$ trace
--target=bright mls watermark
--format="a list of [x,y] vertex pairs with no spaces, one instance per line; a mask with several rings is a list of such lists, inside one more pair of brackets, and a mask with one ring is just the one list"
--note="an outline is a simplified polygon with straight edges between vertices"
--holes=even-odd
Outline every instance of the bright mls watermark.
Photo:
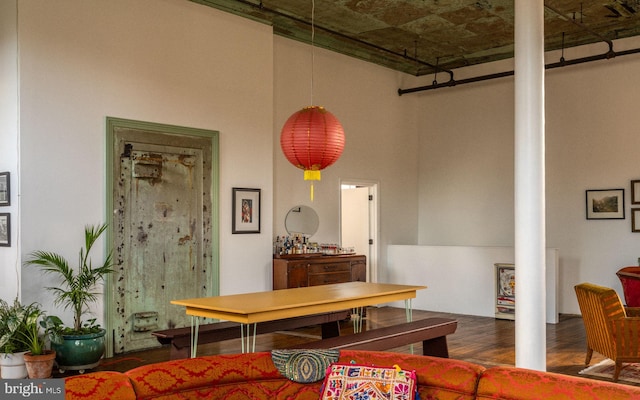
[[4,379],[0,381],[0,399],[4,400],[23,399],[27,398],[31,399],[52,400],[65,400],[64,379],[37,379],[33,380],[29,379]]

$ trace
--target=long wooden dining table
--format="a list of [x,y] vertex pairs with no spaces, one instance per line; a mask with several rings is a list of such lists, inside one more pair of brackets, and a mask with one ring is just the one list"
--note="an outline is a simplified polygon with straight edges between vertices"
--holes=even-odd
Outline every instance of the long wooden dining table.
[[[242,324],[242,351],[245,352],[245,328],[246,330],[246,348],[248,352],[250,336],[253,336],[253,350],[255,350],[256,323],[349,309],[354,309],[391,302],[403,300],[407,314],[407,321],[411,321],[411,299],[416,297],[417,290],[425,289],[426,286],[405,285],[367,282],[347,282],[342,283],[259,292],[178,300],[171,300],[172,304],[186,307],[186,314],[192,317],[191,357],[196,357],[198,339],[199,317],[238,322]],[[253,326],[253,335],[251,335],[251,326]]]

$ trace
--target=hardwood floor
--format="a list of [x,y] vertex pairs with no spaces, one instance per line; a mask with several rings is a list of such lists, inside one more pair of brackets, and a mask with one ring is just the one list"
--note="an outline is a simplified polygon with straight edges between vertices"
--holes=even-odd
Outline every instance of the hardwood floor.
[[[438,316],[458,319],[458,330],[447,338],[449,348],[450,358],[465,360],[487,366],[502,365],[515,365],[515,322],[493,318],[414,310],[413,315],[414,320]],[[580,316],[562,315],[558,324],[547,324],[547,371],[577,376],[579,371],[583,369],[586,352],[586,343],[584,327]],[[109,370],[124,371],[142,365],[169,359],[169,348],[165,347],[124,354],[103,360],[101,364],[96,370]],[[256,351],[288,348],[292,345],[320,339],[320,328],[316,326],[287,332],[258,335],[256,342]],[[367,309],[366,329],[373,329],[405,321],[405,309],[386,307],[372,307]],[[240,339],[199,346],[198,355],[233,353],[240,352]],[[344,321],[341,328],[342,334],[352,334],[351,322]],[[592,366],[605,358],[595,352],[591,362]],[[389,351],[410,353],[409,345]],[[421,344],[415,344],[414,349],[415,354],[421,354]],[[68,370],[63,376],[75,373]]]

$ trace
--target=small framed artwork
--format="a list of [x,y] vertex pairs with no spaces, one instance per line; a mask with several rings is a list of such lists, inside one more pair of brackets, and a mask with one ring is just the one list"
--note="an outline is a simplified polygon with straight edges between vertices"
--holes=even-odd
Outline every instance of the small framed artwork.
[[640,180],[632,180],[631,183],[631,204],[640,204]]
[[634,232],[640,232],[640,208],[634,208],[636,209],[631,209],[631,213],[632,227],[631,231]]
[[232,234],[260,233],[260,201],[261,189],[233,188],[232,203]]
[[603,189],[601,190],[586,190],[586,219],[625,219],[624,194],[624,189]]
[[10,206],[10,172],[0,172],[0,206]]
[[11,230],[10,221],[10,213],[0,213],[0,246],[9,247],[11,246],[11,238],[10,234]]

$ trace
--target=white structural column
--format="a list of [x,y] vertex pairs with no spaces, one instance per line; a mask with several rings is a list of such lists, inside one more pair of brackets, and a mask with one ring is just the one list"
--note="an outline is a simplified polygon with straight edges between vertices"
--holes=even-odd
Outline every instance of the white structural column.
[[516,367],[546,371],[545,289],[545,155],[544,72],[544,0],[515,0],[515,249],[516,285]]

